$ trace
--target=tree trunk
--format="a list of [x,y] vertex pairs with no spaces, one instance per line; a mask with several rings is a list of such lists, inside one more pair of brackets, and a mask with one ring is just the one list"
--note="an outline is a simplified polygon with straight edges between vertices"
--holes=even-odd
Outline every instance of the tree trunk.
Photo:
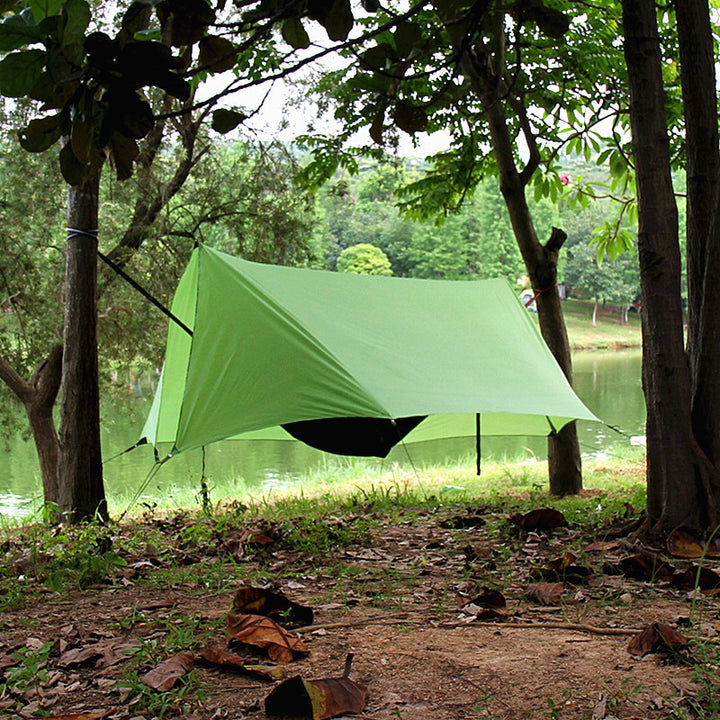
[[639,219],[638,245],[643,303],[642,314],[643,340],[643,386],[647,408],[647,508],[650,521],[660,522],[664,532],[682,526],[699,530],[708,526],[707,506],[703,501],[703,477],[708,473],[697,452],[691,424],[690,389],[690,374],[683,346],[683,321],[680,290],[681,270],[677,212],[671,178],[670,152],[665,114],[661,57],[654,0],[623,0],[623,18],[625,34],[625,56],[628,69],[631,101],[630,108],[636,176]]
[[53,347],[48,357],[36,370],[31,381],[27,382],[14,371],[14,369],[0,356],[0,377],[23,403],[26,409],[40,464],[45,506],[51,511],[51,520],[57,520],[54,511],[59,504],[58,479],[58,439],[53,414],[53,407],[60,387],[62,354],[62,346],[58,344]]
[[[471,61],[467,60],[462,66],[467,75],[471,76],[473,87],[484,103],[500,179],[500,187],[509,215],[515,236],[534,291],[539,294],[536,300],[541,334],[571,385],[572,369],[571,352],[557,285],[557,265],[559,253],[567,234],[554,227],[550,238],[544,246],[538,240],[525,194],[526,180],[515,165],[512,140],[509,133],[504,106],[497,93],[472,67]],[[551,433],[548,439],[548,464],[550,493],[559,496],[579,493],[582,489],[582,470],[576,424],[573,420],[557,432]]]
[[[676,6],[686,127],[687,181],[687,239],[689,304],[688,309],[688,352],[691,376],[693,433],[698,444],[712,466],[714,476],[720,463],[720,376],[717,371],[720,346],[720,227],[717,214],[720,167],[720,156],[716,108],[716,86],[712,36],[707,3],[679,0]],[[713,478],[710,502],[716,504],[720,496],[717,480]]]
[[64,342],[59,468],[60,510],[65,522],[72,523],[95,519],[106,520],[108,516],[103,481],[100,441],[100,433],[96,295],[97,287],[97,238],[99,195],[99,173],[82,185],[70,187],[68,198],[68,235],[65,286]]

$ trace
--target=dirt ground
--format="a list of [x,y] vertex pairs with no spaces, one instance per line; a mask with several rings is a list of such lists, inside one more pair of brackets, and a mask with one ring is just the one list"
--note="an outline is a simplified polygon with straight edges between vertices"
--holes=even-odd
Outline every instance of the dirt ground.
[[[480,510],[464,519],[440,513],[417,513],[372,527],[363,545],[347,545],[324,555],[285,547],[272,541],[272,529],[247,526],[242,547],[214,537],[189,549],[176,548],[188,573],[163,574],[179,562],[151,546],[131,557],[118,576],[81,592],[59,595],[50,593],[20,610],[5,612],[0,621],[0,667],[17,670],[17,654],[52,646],[41,664],[26,669],[37,677],[0,694],[0,717],[78,716],[78,720],[172,717],[262,720],[272,682],[219,667],[208,667],[195,658],[192,683],[185,678],[164,693],[138,684],[137,677],[169,656],[211,644],[228,647],[225,623],[237,587],[266,585],[314,611],[314,622],[295,631],[310,651],[282,668],[287,676],[299,675],[306,679],[341,677],[348,653],[354,655],[350,678],[368,688],[364,711],[344,716],[370,720],[585,719],[590,720],[713,717],[692,711],[701,690],[692,678],[697,645],[715,642],[720,623],[719,595],[699,594],[693,607],[691,589],[672,585],[668,574],[658,573],[647,579],[635,579],[617,570],[622,559],[638,551],[624,539],[606,540],[602,547],[591,545],[599,539],[569,528],[544,531],[503,530]],[[689,637],[691,646],[681,652],[684,662],[653,651],[641,657],[628,652],[628,644],[642,628],[653,622],[665,623]],[[218,562],[228,583],[220,589],[198,587],[197,577],[218,575]],[[501,590],[507,606],[488,601],[483,588]],[[235,648],[238,652],[258,663],[258,652]],[[671,560],[676,574],[691,562]],[[352,525],[353,518],[331,519],[340,526]],[[539,590],[531,583],[555,582]],[[575,561],[563,554],[572,549]]]

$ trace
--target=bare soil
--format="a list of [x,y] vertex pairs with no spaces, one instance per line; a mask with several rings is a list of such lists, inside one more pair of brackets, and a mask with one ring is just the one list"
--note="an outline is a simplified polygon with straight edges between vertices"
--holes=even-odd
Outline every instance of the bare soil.
[[[5,612],[0,621],[0,664],[11,670],[18,654],[53,643],[48,659],[37,671],[37,680],[0,695],[0,717],[21,717],[78,715],[123,720],[156,717],[265,719],[264,701],[274,685],[270,682],[197,662],[190,682],[186,677],[167,693],[138,688],[137,677],[173,654],[212,643],[227,647],[224,625],[237,586],[266,584],[314,610],[314,623],[296,631],[311,652],[283,667],[287,674],[310,678],[339,677],[348,654],[354,654],[351,678],[367,687],[367,704],[362,714],[345,715],[368,720],[560,719],[671,718],[679,707],[694,718],[692,707],[699,690],[691,678],[697,643],[713,642],[720,625],[718,595],[698,595],[691,619],[691,592],[659,578],[633,579],[618,571],[619,560],[639,550],[626,539],[613,540],[598,551],[589,545],[600,537],[570,527],[547,532],[514,531],[482,507],[467,517],[487,517],[487,525],[466,527],[448,510],[409,512],[391,521],[378,515],[363,541],[324,553],[296,550],[273,538],[273,527],[248,523],[241,546],[216,535],[167,553],[150,544],[126,559],[128,565],[102,584],[71,593],[51,593],[19,610]],[[690,647],[673,660],[661,651],[640,657],[628,653],[628,643],[641,629],[653,622],[667,623],[690,638]],[[138,537],[161,528],[174,538],[194,520],[179,519],[115,530]],[[475,603],[485,587],[501,590],[507,605],[490,612]],[[561,595],[531,599],[527,589],[538,580],[560,583]],[[325,518],[326,524],[346,528],[358,522],[357,517]],[[548,570],[552,561],[566,557],[562,570]],[[251,650],[235,650],[259,662]],[[690,561],[671,561],[677,571]],[[567,566],[569,548],[577,558]],[[272,541],[262,545],[260,530]]]

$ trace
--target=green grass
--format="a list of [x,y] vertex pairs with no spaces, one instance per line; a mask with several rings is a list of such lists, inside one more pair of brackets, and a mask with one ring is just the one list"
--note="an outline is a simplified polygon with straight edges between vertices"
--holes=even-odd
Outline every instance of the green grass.
[[628,318],[629,322],[624,325],[619,323],[619,311],[613,308],[608,314],[603,313],[599,316],[596,327],[592,325],[592,303],[588,303],[574,300],[568,300],[563,303],[563,310],[569,338],[573,350],[590,349],[615,349],[637,347],[641,347],[641,329],[640,318],[637,313],[630,313]]

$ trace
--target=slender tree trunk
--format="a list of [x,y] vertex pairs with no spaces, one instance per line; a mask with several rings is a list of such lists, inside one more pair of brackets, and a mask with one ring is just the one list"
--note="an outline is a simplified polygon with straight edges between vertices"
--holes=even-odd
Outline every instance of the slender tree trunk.
[[[550,238],[544,246],[538,240],[525,193],[526,177],[518,171],[514,160],[512,140],[509,133],[504,106],[495,88],[476,71],[469,58],[461,64],[466,75],[470,77],[474,88],[483,101],[500,178],[500,186],[518,245],[534,290],[540,293],[536,300],[541,334],[568,380],[572,385],[572,370],[571,351],[557,285],[557,267],[559,252],[567,235],[555,227]],[[582,489],[582,471],[576,423],[572,421],[558,431],[550,434],[548,440],[548,462],[550,493],[559,496],[579,493]]]
[[[36,370],[30,382],[26,382],[7,362],[4,358],[0,357],[0,377],[23,403],[26,409],[38,456],[44,493],[44,502],[47,508],[57,507],[59,503],[58,480],[58,440],[53,413],[54,404],[60,387],[62,355],[62,346],[58,344],[53,347],[48,357]],[[53,514],[52,519],[58,519]]]
[[623,17],[625,36],[625,53],[629,76],[631,103],[630,107],[639,215],[638,243],[643,304],[642,313],[643,335],[643,385],[647,408],[647,507],[650,520],[662,522],[662,530],[668,531],[680,526],[703,530],[707,525],[707,508],[703,502],[702,478],[706,471],[697,452],[691,424],[691,385],[689,368],[683,345],[683,321],[680,290],[681,270],[677,212],[671,178],[670,154],[665,113],[660,49],[654,0],[623,0]]
[[107,520],[107,508],[103,480],[100,441],[100,433],[96,295],[97,289],[97,238],[99,195],[99,173],[82,185],[70,187],[68,198],[68,227],[74,229],[68,233],[65,289],[64,343],[59,468],[60,496],[60,508],[64,521],[72,523],[95,519]]

